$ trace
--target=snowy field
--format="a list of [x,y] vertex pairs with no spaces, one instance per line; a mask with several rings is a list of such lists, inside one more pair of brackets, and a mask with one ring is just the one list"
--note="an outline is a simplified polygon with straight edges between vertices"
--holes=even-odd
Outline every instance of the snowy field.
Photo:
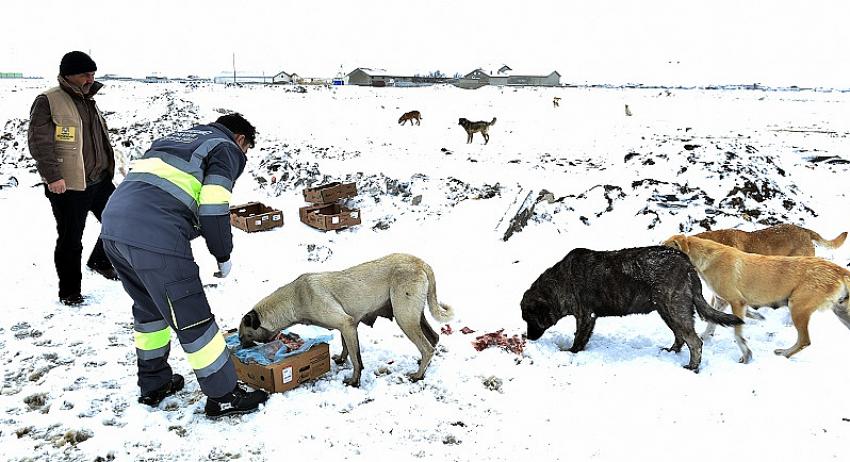
[[[214,261],[199,238],[193,247],[218,324],[233,328],[257,300],[304,272],[338,270],[394,252],[417,254],[435,269],[439,300],[454,306],[453,335],[444,335],[423,382],[409,383],[405,374],[415,369],[418,353],[395,323],[383,319],[359,330],[364,368],[360,389],[342,385],[352,369],[333,365],[329,374],[292,391],[274,395],[259,413],[211,422],[203,414],[204,398],[177,342],[172,342],[172,367],[187,378],[186,388],[155,410],[138,404],[130,300],[119,285],[84,270],[83,290],[91,302],[75,309],[59,304],[53,265],[54,221],[26,146],[27,117],[32,100],[52,81],[0,81],[0,174],[2,317],[0,324],[0,460],[291,460],[308,461],[363,460],[503,461],[533,460],[668,461],[690,460],[813,461],[850,460],[849,333],[829,311],[812,316],[812,346],[790,359],[774,356],[773,349],[789,347],[797,336],[785,309],[760,309],[765,321],[747,320],[745,331],[755,360],[743,366],[730,329],[721,328],[705,345],[699,374],[685,370],[689,352],[663,352],[674,337],[657,314],[600,319],[585,352],[569,353],[576,322],[566,317],[520,355],[493,348],[478,352],[470,345],[475,336],[503,328],[509,336],[525,332],[518,303],[531,282],[573,248],[615,249],[656,244],[675,233],[732,227],[750,230],[781,222],[801,224],[831,239],[850,228],[847,204],[850,151],[850,92],[751,91],[554,88],[307,88],[304,93],[283,87],[122,83],[109,81],[97,99],[111,128],[113,144],[128,157],[139,156],[156,136],[217,118],[222,111],[240,111],[259,128],[260,138],[234,191],[233,203],[259,200],[284,211],[285,227],[253,235],[234,229],[234,269],[227,280],[213,279]],[[356,181],[361,195],[349,204],[361,208],[363,225],[340,232],[322,233],[298,222],[303,187],[332,180]],[[507,224],[527,195],[546,189],[554,200],[540,202],[526,227],[503,242]],[[486,146],[478,133],[469,145],[456,119],[497,120]],[[398,116],[413,109],[423,112],[422,126],[397,126]],[[818,253],[844,266],[850,261],[850,247]],[[91,217],[84,239],[84,257],[90,251],[100,226]],[[340,352],[339,334],[335,332],[332,353]]]

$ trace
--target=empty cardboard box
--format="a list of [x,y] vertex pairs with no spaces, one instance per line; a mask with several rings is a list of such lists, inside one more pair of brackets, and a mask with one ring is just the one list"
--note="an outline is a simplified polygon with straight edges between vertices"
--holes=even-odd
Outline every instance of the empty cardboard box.
[[261,231],[283,226],[284,222],[282,212],[259,202],[250,202],[245,204],[230,207],[230,220],[232,225],[247,232],[252,232]]
[[304,223],[315,228],[322,230],[337,230],[361,224],[360,213],[358,209],[350,209],[339,204],[330,204],[328,205],[318,205],[302,207],[299,210],[300,219]]
[[303,193],[305,201],[314,204],[329,204],[345,198],[353,197],[357,195],[356,183],[347,183],[333,182],[313,187],[304,189]]
[[305,382],[317,378],[330,371],[330,364],[329,345],[325,343],[318,343],[305,352],[288,357],[279,362],[266,365],[253,363],[247,364],[242,362],[231,352],[230,356],[233,361],[238,379],[255,388],[260,388],[270,392],[284,392],[295,388]]

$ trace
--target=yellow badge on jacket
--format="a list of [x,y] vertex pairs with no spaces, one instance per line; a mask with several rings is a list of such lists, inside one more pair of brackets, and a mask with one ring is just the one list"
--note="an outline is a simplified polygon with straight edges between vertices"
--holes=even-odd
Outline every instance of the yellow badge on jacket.
[[55,137],[55,141],[70,142],[75,142],[76,138],[76,127],[71,126],[71,127],[56,126]]

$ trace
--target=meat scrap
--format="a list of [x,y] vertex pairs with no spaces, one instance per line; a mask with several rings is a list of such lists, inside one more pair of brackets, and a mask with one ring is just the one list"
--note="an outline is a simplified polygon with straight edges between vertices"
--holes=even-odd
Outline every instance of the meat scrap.
[[463,328],[459,330],[464,334],[468,334],[476,332],[468,327],[463,327]]
[[295,351],[299,349],[303,346],[305,342],[298,334],[292,333],[287,334],[280,332],[274,339],[280,341],[287,347],[287,351]]
[[441,333],[445,335],[450,335],[454,332],[449,324],[444,325],[446,326],[441,327]]
[[495,332],[485,334],[477,337],[472,343],[474,347],[477,351],[482,351],[487,348],[495,346],[516,354],[522,354],[526,341],[517,335],[509,337],[503,333],[504,329],[501,329]]

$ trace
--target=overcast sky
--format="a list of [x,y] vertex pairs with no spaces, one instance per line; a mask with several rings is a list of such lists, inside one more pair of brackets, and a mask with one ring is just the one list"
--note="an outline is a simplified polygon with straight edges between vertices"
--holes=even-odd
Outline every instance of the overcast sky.
[[731,0],[695,1],[682,0],[492,1],[478,0],[358,1],[177,1],[8,1],[3,2],[0,23],[0,71],[53,77],[64,52],[77,49],[91,53],[100,73],[142,76],[156,72],[172,77],[193,74],[209,77],[231,69],[235,52],[237,71],[271,74],[284,70],[306,76],[333,76],[341,69],[346,73],[359,66],[423,73],[435,70],[465,73],[483,64],[504,63],[516,69],[560,72],[563,83],[753,83],[850,88],[850,0],[769,1]]

